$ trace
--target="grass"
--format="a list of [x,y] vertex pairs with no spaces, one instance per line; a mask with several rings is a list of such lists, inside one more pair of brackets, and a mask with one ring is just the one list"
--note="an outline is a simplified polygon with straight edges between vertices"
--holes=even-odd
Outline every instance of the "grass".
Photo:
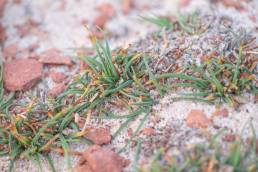
[[209,60],[205,61],[200,65],[193,65],[186,68],[183,72],[179,73],[164,73],[156,77],[160,79],[167,78],[176,78],[182,80],[186,87],[189,87],[196,91],[189,93],[182,93],[178,99],[190,99],[188,100],[198,99],[204,102],[210,102],[214,103],[218,100],[225,102],[234,107],[236,107],[240,104],[239,97],[241,97],[242,93],[257,93],[258,89],[255,83],[255,68],[252,67],[255,62],[255,58],[251,59],[247,64],[245,58],[250,58],[243,56],[242,49],[240,46],[238,53],[234,53],[234,58],[233,60],[226,57],[213,57]]
[[173,25],[168,18],[164,17],[153,16],[149,17],[141,17],[141,19],[148,22],[156,25],[161,28],[165,27],[165,28],[173,30]]
[[[86,144],[92,144],[83,137],[87,132],[87,127],[91,118],[110,120],[114,120],[118,119],[123,121],[117,131],[112,134],[113,140],[126,128],[129,123],[137,118],[141,118],[141,122],[136,127],[131,138],[117,153],[120,153],[126,150],[131,141],[136,138],[138,133],[151,112],[151,108],[157,101],[152,98],[150,93],[151,89],[157,91],[161,97],[168,91],[176,87],[191,87],[194,92],[182,93],[174,100],[195,100],[208,103],[215,103],[219,100],[236,107],[240,103],[237,98],[244,93],[257,93],[257,87],[254,83],[255,69],[253,64],[258,62],[245,54],[245,45],[243,44],[231,54],[231,58],[221,56],[219,57],[210,57],[199,65],[195,64],[191,65],[177,73],[169,73],[155,74],[149,64],[150,57],[140,53],[130,53],[123,49],[111,52],[107,42],[100,42],[93,38],[96,52],[96,55],[88,57],[79,57],[89,66],[83,72],[75,76],[64,92],[54,99],[48,99],[45,103],[35,97],[28,97],[29,101],[26,103],[21,103],[11,102],[14,98],[15,93],[4,92],[3,85],[3,65],[1,60],[0,63],[0,155],[9,155],[11,160],[9,171],[12,171],[13,165],[16,159],[22,157],[34,159],[36,164],[40,166],[40,157],[45,157],[53,171],[55,171],[54,163],[48,153],[53,151],[64,155],[68,169],[71,169],[70,159],[69,155],[79,155],[68,148],[70,143],[80,141]],[[178,26],[183,31],[189,34],[197,33],[196,28],[194,24],[196,20],[195,14],[188,18],[178,15],[178,21],[175,23],[170,23],[169,19],[156,17],[147,18],[143,17],[143,19],[156,24],[161,27],[173,30]],[[155,162],[153,166],[153,171],[165,168],[170,168],[175,171],[199,167],[200,163],[189,159],[185,165],[161,167]],[[242,154],[239,150],[241,146],[237,142],[234,151],[229,153],[229,157],[226,162],[236,167],[240,164],[238,157],[242,158]],[[113,114],[110,108],[111,105],[129,113],[126,115]],[[140,150],[141,142],[140,140],[137,145],[137,152],[135,156],[134,169],[136,168]],[[74,119],[77,114],[84,123],[84,127],[80,128],[78,124]],[[20,108],[21,112],[17,114],[10,113],[10,107]],[[168,81],[169,78],[180,80],[178,83],[171,85]],[[158,160],[162,154],[162,150],[155,159]],[[203,151],[198,149],[197,153]]]
[[208,143],[202,144],[197,144],[190,146],[190,148],[183,150],[179,155],[171,156],[167,155],[163,149],[158,150],[151,163],[149,167],[138,167],[137,172],[178,172],[195,171],[202,172],[223,171],[227,171],[227,169],[233,172],[256,172],[258,169],[258,161],[256,149],[256,139],[255,134],[252,141],[249,145],[244,141],[240,139],[235,140],[234,142],[228,145],[229,150],[225,152],[225,148],[220,146],[220,143],[216,142],[216,140],[212,139]]
[[[0,94],[1,98],[1,114],[0,118],[1,122],[0,139],[1,137],[0,147],[1,155],[8,155],[11,157],[10,170],[12,172],[13,164],[17,158],[24,157],[32,159],[39,163],[40,155],[44,155],[47,159],[52,170],[55,171],[53,160],[47,155],[51,150],[65,155],[66,162],[69,170],[71,167],[69,155],[77,153],[69,150],[69,143],[80,141],[87,132],[87,125],[90,118],[120,119],[124,119],[125,123],[113,135],[113,139],[127,126],[128,122],[145,113],[144,118],[134,133],[135,136],[140,129],[149,114],[150,108],[154,101],[151,99],[149,91],[145,88],[143,80],[146,76],[146,68],[141,54],[130,54],[123,52],[117,52],[114,56],[112,55],[107,42],[103,44],[99,41],[95,42],[96,55],[92,57],[81,57],[81,59],[87,63],[89,67],[81,74],[75,77],[66,90],[55,99],[42,102],[36,98],[32,98],[28,104],[19,104],[15,106],[22,108],[23,112],[20,114],[10,114],[9,109],[14,93],[10,93],[5,100],[4,97],[2,75],[2,61],[1,64],[1,90]],[[117,107],[128,111],[129,115],[116,115],[109,111],[108,104],[111,104]],[[85,120],[85,127],[80,129],[78,125],[74,120],[74,114],[80,114],[81,119]],[[124,148],[121,152],[128,146],[126,144]],[[67,132],[67,130],[72,130],[72,132]]]
[[187,16],[180,14],[182,13],[177,13],[177,14],[174,21],[169,20],[169,17],[160,17],[156,16],[146,17],[140,17],[145,21],[151,23],[159,27],[160,29],[165,28],[165,29],[173,31],[174,30],[180,30],[184,33],[190,34],[191,35],[196,34],[200,34],[206,30],[206,28],[202,28],[201,20],[199,19],[196,11],[191,14]]

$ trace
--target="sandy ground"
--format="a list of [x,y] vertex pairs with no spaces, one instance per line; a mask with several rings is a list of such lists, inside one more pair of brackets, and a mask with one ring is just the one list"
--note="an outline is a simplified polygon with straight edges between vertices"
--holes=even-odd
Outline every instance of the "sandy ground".
[[[39,53],[50,48],[57,48],[70,55],[74,55],[75,48],[91,48],[90,40],[88,38],[88,33],[82,24],[87,20],[86,24],[91,25],[93,19],[97,14],[95,9],[97,5],[108,1],[96,0],[77,0],[73,1],[65,0],[43,0],[39,1],[25,0],[18,4],[9,1],[5,7],[3,16],[1,22],[5,28],[7,36],[7,40],[3,43],[3,48],[14,43],[22,50],[34,44],[38,45],[34,52]],[[181,148],[190,143],[197,143],[204,142],[210,134],[214,134],[218,132],[218,128],[213,126],[215,125],[225,129],[227,133],[237,133],[245,137],[251,136],[249,125],[251,120],[256,131],[258,131],[258,107],[251,96],[249,101],[236,110],[226,105],[222,105],[229,110],[228,117],[216,117],[214,120],[214,125],[204,130],[190,128],[185,123],[185,119],[190,110],[195,109],[203,110],[209,118],[215,110],[215,105],[210,105],[183,101],[177,102],[172,102],[173,92],[162,98],[157,105],[153,106],[153,111],[143,127],[151,127],[155,129],[156,134],[152,136],[146,136],[142,134],[136,136],[143,139],[142,150],[140,157],[140,165],[149,162],[154,151],[162,146],[167,145],[171,147],[171,151],[175,148]],[[144,16],[153,14],[160,15],[170,15],[174,16],[179,9],[182,12],[190,12],[197,9],[201,9],[204,12],[212,13],[216,15],[223,15],[232,17],[254,35],[258,36],[258,21],[254,21],[253,16],[258,16],[258,3],[254,2],[247,6],[248,12],[239,12],[233,8],[226,8],[220,4],[216,7],[210,5],[208,1],[202,0],[192,0],[189,5],[179,8],[180,1],[176,0],[152,0],[154,1],[145,0],[139,1],[127,16],[123,14],[121,8],[121,2],[117,0],[115,1],[109,1],[114,7],[117,13],[106,25],[106,30],[110,32],[112,36],[109,38],[112,49],[121,46],[125,47],[129,44],[139,40],[146,41],[145,36],[157,28],[140,20],[138,16]],[[14,172],[39,171],[39,170],[33,161],[25,160],[18,160],[15,164]],[[114,121],[106,120],[92,120],[91,125],[105,126],[111,129],[111,133],[115,133],[122,121],[118,120]],[[123,147],[129,138],[126,129],[111,144],[106,146],[118,150]],[[31,28],[24,37],[18,30],[16,26],[23,26],[31,19],[40,24],[36,27]],[[67,171],[63,156],[52,153],[57,171]],[[135,147],[130,147],[120,155],[129,158],[132,162],[135,151]],[[0,162],[0,171],[7,172],[8,162],[8,157],[1,157]],[[70,146],[72,149],[80,151],[86,149],[84,144],[77,143]],[[50,89],[53,83],[46,77],[39,86],[42,90],[46,84]],[[128,127],[134,130],[142,117],[130,123]],[[51,171],[45,160],[42,161],[43,171]],[[72,158],[73,164],[79,159],[75,157]],[[54,70],[66,71],[69,69],[63,68]],[[131,171],[130,165],[125,171]],[[20,57],[22,58],[24,54],[20,52]]]

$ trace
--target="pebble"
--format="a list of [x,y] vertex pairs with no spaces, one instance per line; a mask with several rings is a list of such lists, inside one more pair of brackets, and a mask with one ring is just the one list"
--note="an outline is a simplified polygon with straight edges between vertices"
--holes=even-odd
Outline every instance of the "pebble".
[[66,88],[64,83],[60,83],[58,84],[48,91],[48,96],[53,97],[55,97],[63,92],[65,89]]
[[89,129],[89,130],[85,136],[88,139],[94,142],[95,144],[100,145],[107,144],[111,142],[111,135],[109,129],[105,128],[93,128]]
[[210,120],[208,119],[203,111],[198,109],[192,109],[188,115],[187,114],[186,122],[187,126],[191,127],[192,128],[207,128],[210,122]]
[[62,72],[51,71],[49,75],[50,75],[51,79],[56,83],[60,83],[64,81],[65,80],[67,76]]
[[71,65],[72,63],[72,61],[70,57],[63,55],[59,50],[52,48],[54,49],[50,49],[44,52],[40,55],[40,57],[39,61],[44,64],[48,64],[61,65]]
[[83,158],[77,165],[75,169],[76,172],[122,172],[124,167],[128,165],[128,161],[111,150],[110,149],[101,147],[97,145],[93,145],[88,148],[83,154],[82,158]]
[[42,75],[42,71],[43,67],[41,63],[40,64],[37,60],[31,59],[17,59],[9,62],[4,63],[4,77],[3,79],[5,88],[11,91],[24,91],[29,89],[35,85],[40,79]]

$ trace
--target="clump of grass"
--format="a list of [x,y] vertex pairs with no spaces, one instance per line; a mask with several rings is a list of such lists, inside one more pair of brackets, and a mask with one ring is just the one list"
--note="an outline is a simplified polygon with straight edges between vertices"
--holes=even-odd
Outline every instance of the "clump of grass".
[[164,28],[170,30],[179,30],[183,31],[183,32],[191,35],[194,34],[199,34],[205,31],[208,28],[205,28],[202,24],[200,19],[199,19],[196,11],[193,12],[193,13],[187,16],[182,15],[181,13],[177,13],[176,18],[175,16],[175,21],[171,21],[168,17],[160,17],[156,16],[148,17],[140,17],[145,21],[151,23],[157,26],[161,29]]
[[216,102],[218,99],[228,103],[228,104],[232,106],[237,107],[238,104],[242,103],[239,97],[244,93],[257,93],[258,88],[255,84],[256,78],[255,71],[256,69],[254,64],[256,64],[255,58],[243,55],[243,51],[241,47],[240,47],[237,53],[233,53],[230,57],[231,58],[222,56],[218,58],[216,57],[211,57],[210,59],[206,60],[199,65],[193,65],[186,68],[183,72],[179,73],[168,73],[162,74],[158,76],[159,79],[164,78],[175,78],[180,79],[184,82],[180,86],[190,87],[196,91],[189,93],[184,93],[177,99],[186,99],[193,100],[197,98],[205,102]]
[[156,25],[161,28],[172,29],[173,29],[173,25],[171,21],[166,17],[153,16],[151,17],[141,17],[142,20],[143,18],[143,20]]
[[199,144],[193,145],[189,148],[180,152],[180,155],[170,156],[165,153],[164,149],[161,148],[156,154],[153,159],[149,167],[139,167],[137,171],[140,172],[175,172],[198,171],[228,171],[240,172],[244,171],[249,172],[254,172],[258,170],[258,160],[256,150],[256,138],[254,137],[251,144],[246,144],[243,140],[239,139],[235,141],[229,145],[229,151],[225,151],[213,138],[210,142],[206,144]]
[[[94,45],[96,49],[96,55],[92,57],[80,57],[87,63],[88,67],[82,74],[75,77],[68,87],[65,92],[60,95],[55,99],[47,102],[41,102],[36,98],[32,98],[28,104],[19,105],[11,104],[11,99],[14,93],[10,94],[9,98],[4,99],[2,75],[2,62],[0,74],[1,80],[0,84],[1,88],[0,93],[1,98],[0,133],[0,151],[1,155],[9,155],[11,158],[10,171],[12,170],[14,161],[20,157],[32,158],[40,165],[39,160],[42,155],[46,157],[54,172],[55,170],[52,159],[47,155],[51,150],[65,155],[67,162],[70,154],[76,154],[76,152],[70,151],[68,147],[69,143],[81,140],[90,143],[81,137],[87,133],[86,129],[90,118],[121,119],[126,119],[125,123],[114,133],[113,138],[116,136],[127,126],[128,122],[134,119],[145,112],[144,119],[149,115],[150,106],[154,103],[146,86],[148,78],[148,74],[141,54],[128,54],[125,50],[121,50],[112,55],[107,42],[103,44],[97,40]],[[119,108],[126,109],[130,114],[121,116],[111,113],[107,105],[113,105]],[[81,129],[75,121],[75,114],[80,114],[81,119],[85,120],[85,126]],[[9,110],[10,106],[22,108],[21,114],[11,114]],[[135,133],[139,131],[144,121],[143,120]],[[72,166],[68,163],[68,167]]]

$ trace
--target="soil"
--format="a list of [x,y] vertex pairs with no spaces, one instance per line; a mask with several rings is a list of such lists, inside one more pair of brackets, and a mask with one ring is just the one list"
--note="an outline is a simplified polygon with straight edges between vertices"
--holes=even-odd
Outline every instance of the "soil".
[[[186,1],[156,0],[126,1],[78,0],[73,1],[65,0],[54,1],[50,0],[35,1],[27,0],[17,1],[7,1],[3,8],[0,29],[1,51],[0,56],[6,63],[15,59],[36,59],[44,63],[43,75],[40,81],[30,86],[28,91],[17,93],[16,103],[25,103],[31,101],[26,95],[35,95],[42,101],[47,98],[47,95],[56,96],[64,90],[67,83],[71,81],[81,68],[86,68],[85,64],[78,63],[78,54],[90,55],[94,51],[89,38],[90,34],[85,25],[94,31],[94,23],[102,28],[105,34],[98,32],[102,38],[107,36],[112,49],[125,48],[130,47],[130,51],[142,52],[152,57],[150,66],[154,73],[173,72],[179,67],[183,67],[193,63],[198,63],[204,59],[207,54],[214,53],[215,48],[217,54],[234,47],[236,42],[233,32],[244,38],[248,39],[258,37],[258,1],[254,0],[248,1],[242,1],[237,4],[232,1],[224,1],[190,0]],[[258,108],[255,96],[246,94],[243,99],[243,104],[237,108],[233,108],[225,104],[219,105],[208,105],[204,103],[184,101],[175,102],[174,98],[178,92],[184,92],[189,90],[172,90],[162,98],[157,98],[158,103],[153,106],[151,113],[140,131],[125,150],[117,156],[114,152],[118,152],[126,144],[141,121],[143,115],[133,121],[129,122],[127,129],[110,142],[109,132],[113,134],[125,120],[120,119],[114,120],[92,118],[87,125],[92,128],[102,128],[99,135],[104,135],[102,139],[91,135],[90,140],[104,146],[91,147],[81,142],[71,143],[71,150],[82,152],[89,147],[88,151],[92,150],[111,154],[117,159],[127,158],[131,163],[125,167],[123,171],[132,171],[137,140],[142,140],[139,164],[149,164],[157,149],[166,146],[168,154],[177,154],[191,144],[208,142],[206,141],[224,127],[226,133],[220,143],[225,146],[239,135],[246,139],[252,136],[250,125],[251,121],[258,135]],[[174,19],[179,11],[183,14],[191,14],[196,11],[201,22],[202,33],[190,35],[175,31],[161,30],[161,36],[156,36],[156,32],[159,28],[140,19],[140,16],[150,16],[154,14],[160,16],[169,16]],[[14,166],[14,172],[40,171],[37,165],[32,160],[18,159]],[[64,157],[56,152],[49,153],[53,159],[58,172],[68,171]],[[0,171],[8,171],[9,157],[0,157]],[[51,171],[46,159],[42,158],[43,171]],[[80,156],[71,156],[72,166],[76,166],[80,160]],[[121,164],[111,167],[119,171],[125,165],[121,162],[114,162]],[[111,109],[114,113],[123,115],[127,113],[120,109]],[[95,155],[86,152],[92,161],[97,161]],[[48,58],[49,53],[54,53],[56,58]],[[98,21],[99,16],[106,15],[103,21]],[[156,92],[151,93],[154,98],[158,97]],[[107,159],[107,163],[113,161],[113,159]],[[48,74],[55,70],[55,74]],[[192,115],[199,118],[192,119]]]

